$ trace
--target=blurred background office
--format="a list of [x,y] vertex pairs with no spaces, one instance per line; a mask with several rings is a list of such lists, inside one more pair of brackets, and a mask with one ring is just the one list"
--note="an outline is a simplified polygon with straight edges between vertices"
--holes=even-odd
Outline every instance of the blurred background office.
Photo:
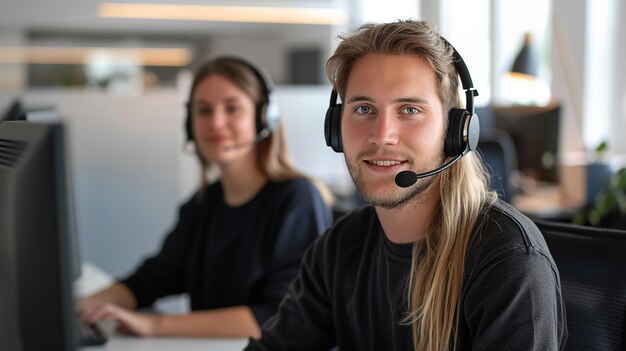
[[[240,55],[267,69],[277,85],[276,91],[295,163],[300,169],[326,182],[349,208],[353,189],[341,156],[325,146],[322,127],[331,89],[324,76],[324,62],[337,44],[337,35],[366,22],[414,18],[432,22],[464,57],[480,95],[476,100],[484,135],[505,144],[497,135],[502,129],[513,147],[505,161],[515,160],[499,178],[509,200],[531,212],[578,208],[587,202],[587,166],[602,161],[614,169],[620,166],[626,153],[626,72],[626,3],[619,0],[355,0],[171,1],[25,0],[4,0],[0,6],[0,109],[7,111],[11,107],[28,112],[31,119],[47,119],[53,109],[69,127],[77,223],[82,259],[91,262],[113,276],[121,276],[154,251],[174,219],[177,204],[199,186],[199,169],[193,156],[184,150],[183,117],[193,68],[206,57],[223,54]],[[534,145],[539,145],[538,165],[526,160]],[[600,161],[593,151],[604,141],[609,148]],[[528,133],[534,134],[533,142],[524,139]],[[515,119],[529,117],[520,125]]]

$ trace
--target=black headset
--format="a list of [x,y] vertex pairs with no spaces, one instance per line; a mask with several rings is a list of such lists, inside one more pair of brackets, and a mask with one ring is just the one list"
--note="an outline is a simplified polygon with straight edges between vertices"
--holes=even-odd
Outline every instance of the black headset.
[[[244,66],[250,70],[255,76],[260,84],[265,95],[265,99],[261,102],[256,104],[255,120],[257,135],[255,141],[256,143],[266,138],[275,130],[279,123],[280,119],[280,110],[273,94],[273,87],[270,77],[251,63],[241,58],[232,56],[224,56],[213,59],[212,62],[218,62],[222,61],[233,62]],[[186,115],[185,128],[188,142],[193,140],[192,119],[192,101],[195,87],[192,87],[186,107]]]
[[[451,157],[459,156],[476,149],[478,143],[480,126],[479,127],[478,117],[474,112],[474,96],[478,96],[478,92],[473,86],[472,80],[468,69],[463,59],[453,46],[446,40],[442,38],[445,43],[453,50],[453,62],[456,70],[461,80],[462,85],[466,98],[466,109],[452,108],[448,114],[448,128],[444,145],[444,149],[446,156]],[[337,102],[337,92],[333,88],[330,98],[330,105],[326,113],[324,129],[326,142],[335,152],[343,152],[342,138],[341,133],[341,124],[342,104]]]

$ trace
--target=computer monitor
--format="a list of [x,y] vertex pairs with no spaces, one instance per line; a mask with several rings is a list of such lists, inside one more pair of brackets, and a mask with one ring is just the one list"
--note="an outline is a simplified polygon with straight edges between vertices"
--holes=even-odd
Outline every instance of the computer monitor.
[[80,270],[76,267],[79,261],[72,211],[72,204],[66,159],[64,127],[58,123],[35,123],[20,121],[6,121],[0,123],[0,350],[28,351],[41,350],[76,350],[74,328],[74,304],[72,290],[72,281]]
[[25,120],[26,115],[27,111],[25,109],[20,99],[14,99],[3,112],[0,116],[0,121],[8,121]]
[[530,106],[493,107],[493,116],[496,128],[506,131],[513,140],[516,149],[518,169],[525,175],[536,180],[554,183],[558,182],[557,165],[557,157],[559,141],[560,111],[560,104],[551,104],[543,107]]

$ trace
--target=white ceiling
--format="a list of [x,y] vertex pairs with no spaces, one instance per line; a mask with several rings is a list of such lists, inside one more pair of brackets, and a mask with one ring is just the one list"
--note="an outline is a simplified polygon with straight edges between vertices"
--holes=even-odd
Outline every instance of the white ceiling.
[[[181,34],[188,33],[212,35],[248,32],[261,33],[282,33],[294,25],[279,24],[185,21],[145,20],[101,18],[97,17],[97,7],[99,3],[106,1],[92,0],[0,0],[0,33],[15,33],[31,31],[96,32],[165,32],[175,34]],[[133,2],[195,4],[200,5],[259,6],[306,7],[345,8],[346,0],[317,0],[313,1],[297,0],[267,0],[245,1],[187,0],[183,1],[171,0],[167,1],[159,0],[129,0]],[[312,30],[317,26],[310,25]]]

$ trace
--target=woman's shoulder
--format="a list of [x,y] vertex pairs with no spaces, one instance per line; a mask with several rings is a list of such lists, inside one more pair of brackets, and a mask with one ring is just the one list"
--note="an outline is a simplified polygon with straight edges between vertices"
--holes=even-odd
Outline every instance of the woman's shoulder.
[[179,206],[182,211],[192,211],[201,208],[207,204],[212,202],[216,197],[221,197],[222,192],[221,183],[216,182],[203,186],[198,189],[184,200],[180,206]]
[[292,178],[283,180],[275,181],[269,181],[276,189],[283,191],[308,191],[315,188],[315,186],[311,180],[303,177],[299,177],[297,178]]
[[306,178],[291,178],[291,179],[276,181],[269,181],[267,186],[269,189],[270,196],[277,198],[289,198],[301,200],[320,197],[320,191],[313,182],[313,181]]

